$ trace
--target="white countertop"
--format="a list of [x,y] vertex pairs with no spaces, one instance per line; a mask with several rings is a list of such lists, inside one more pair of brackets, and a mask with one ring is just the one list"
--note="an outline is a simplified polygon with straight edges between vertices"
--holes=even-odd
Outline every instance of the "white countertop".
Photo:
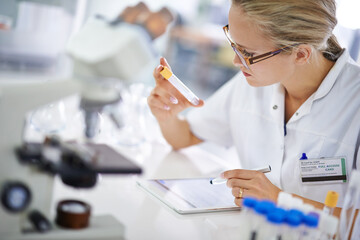
[[[234,225],[238,219],[239,212],[227,212],[209,213],[186,215],[180,215],[154,197],[143,190],[136,184],[136,180],[140,178],[182,178],[215,176],[227,167],[221,164],[222,159],[204,150],[200,147],[193,147],[177,152],[171,151],[170,147],[163,143],[155,143],[150,146],[151,150],[146,150],[148,153],[146,157],[139,158],[134,160],[143,167],[144,174],[139,176],[131,175],[104,175],[100,177],[96,186],[91,189],[75,189],[64,185],[59,178],[56,179],[55,184],[53,200],[53,210],[55,211],[56,203],[60,200],[71,198],[81,200],[91,204],[93,212],[93,216],[107,214],[111,214],[120,222],[125,226],[125,239],[190,239],[194,240],[199,239],[224,239],[224,234],[234,234],[235,229]],[[132,150],[116,148],[122,153],[130,157]],[[232,238],[227,235],[227,239]],[[138,153],[140,151],[133,149]]]

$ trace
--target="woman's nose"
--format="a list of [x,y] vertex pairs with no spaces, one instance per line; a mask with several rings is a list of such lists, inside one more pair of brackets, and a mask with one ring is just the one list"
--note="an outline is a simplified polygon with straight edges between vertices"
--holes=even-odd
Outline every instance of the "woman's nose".
[[239,67],[242,65],[243,65],[238,55],[237,57],[237,54],[234,54],[233,62],[234,66]]

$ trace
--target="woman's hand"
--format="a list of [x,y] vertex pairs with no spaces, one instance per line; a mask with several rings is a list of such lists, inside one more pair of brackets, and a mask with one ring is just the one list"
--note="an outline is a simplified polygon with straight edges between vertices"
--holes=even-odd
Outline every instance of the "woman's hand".
[[228,179],[227,184],[228,187],[232,188],[232,194],[235,198],[234,203],[239,206],[243,205],[242,204],[242,198],[249,196],[254,197],[258,199],[266,199],[271,200],[276,202],[278,195],[281,190],[277,187],[271,183],[265,175],[265,174],[259,171],[239,169],[226,171],[222,174],[224,178]]
[[201,107],[204,103],[202,99],[197,106],[191,104],[171,83],[160,74],[164,66],[165,66],[171,69],[167,62],[164,58],[160,58],[160,65],[154,69],[153,75],[156,81],[156,85],[147,100],[150,108],[153,114],[159,122],[167,121],[169,119],[177,116],[178,113],[182,111],[191,106],[196,107]]

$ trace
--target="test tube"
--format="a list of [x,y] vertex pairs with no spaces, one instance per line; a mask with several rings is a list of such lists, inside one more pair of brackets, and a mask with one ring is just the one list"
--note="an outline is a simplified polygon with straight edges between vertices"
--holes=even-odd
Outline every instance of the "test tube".
[[254,208],[254,217],[252,229],[250,239],[253,240],[257,240],[259,239],[260,231],[266,224],[266,217],[269,212],[273,211],[276,207],[274,202],[267,200],[262,200],[257,203]]
[[171,70],[166,67],[164,67],[164,69],[159,73],[172,84],[188,101],[194,105],[198,105],[200,101],[198,97],[180,80],[171,72]]
[[301,234],[301,239],[304,240],[308,240],[319,239],[320,232],[319,231],[317,228],[319,223],[319,218],[315,216],[312,214],[308,214],[304,216],[303,221],[304,226],[302,231]]
[[267,239],[280,240],[282,239],[282,230],[285,219],[286,214],[286,210],[285,210],[281,208],[275,208],[267,214],[266,218],[266,222],[258,231],[258,235],[256,240],[263,240]]
[[302,222],[302,215],[295,211],[290,210],[286,212],[285,221],[285,225],[282,234],[282,239],[299,239],[301,235],[301,230],[300,226]]
[[256,216],[255,209],[256,205],[260,202],[257,199],[249,197],[245,197],[243,200],[242,211],[241,209],[240,216],[241,220],[243,223],[241,226],[241,231],[239,234],[239,239],[244,239],[248,240],[251,239],[255,239],[255,232],[256,234],[255,224],[257,224],[259,220],[258,216]]
[[324,205],[323,212],[330,215],[333,215],[334,208],[336,207],[339,195],[337,192],[333,191],[328,191],[325,201]]
[[[339,219],[337,217],[324,213],[320,216],[318,228],[321,235],[320,235],[319,239],[334,239],[334,235],[335,235],[338,228]],[[342,239],[350,239],[348,238],[339,238]]]
[[356,210],[360,201],[360,171],[358,170],[353,170],[351,173],[350,179],[346,194],[344,199],[344,203],[342,208],[339,227],[339,235],[340,239],[349,239],[351,235],[352,227],[354,223],[356,215]]

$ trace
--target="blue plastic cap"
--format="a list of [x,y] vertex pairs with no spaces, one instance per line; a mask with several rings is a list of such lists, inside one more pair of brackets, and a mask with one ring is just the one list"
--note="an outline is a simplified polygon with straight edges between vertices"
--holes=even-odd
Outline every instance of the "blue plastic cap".
[[260,214],[266,215],[276,207],[274,202],[268,200],[264,200],[259,202],[258,202],[255,207],[255,211]]
[[308,226],[309,227],[316,228],[318,226],[319,220],[318,218],[310,214],[304,216],[304,221],[303,219],[304,224]]
[[320,214],[316,212],[312,212],[308,213],[308,215],[316,218],[319,220],[320,216]]
[[275,208],[270,212],[268,213],[267,218],[268,222],[270,222],[274,224],[281,224],[285,221],[286,211],[284,209],[280,208]]
[[302,220],[300,216],[298,215],[300,214],[289,212],[291,211],[288,211],[285,217],[285,219],[286,223],[292,227],[297,227],[301,224]]
[[300,159],[300,160],[304,160],[308,159],[306,153],[302,153],[302,155]]
[[254,208],[259,201],[257,199],[249,197],[245,197],[243,200],[243,206],[246,207],[250,208]]
[[299,216],[301,220],[304,218],[304,213],[302,211],[295,209],[290,209],[288,212],[292,214],[295,214]]

